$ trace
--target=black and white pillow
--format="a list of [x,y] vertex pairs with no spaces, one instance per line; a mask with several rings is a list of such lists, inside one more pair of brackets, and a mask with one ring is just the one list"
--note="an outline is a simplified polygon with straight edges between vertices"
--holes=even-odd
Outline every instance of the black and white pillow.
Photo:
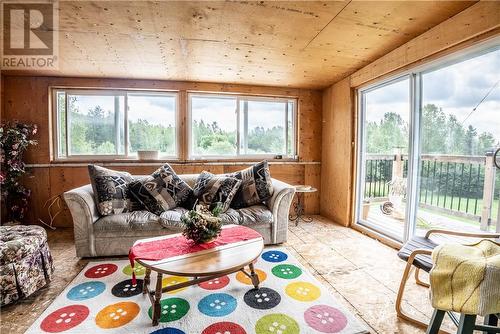
[[114,214],[132,211],[138,208],[139,204],[131,198],[128,189],[129,184],[134,180],[130,173],[111,170],[103,167],[92,164],[88,166],[89,175],[97,205],[99,213],[104,216]]
[[241,181],[233,177],[222,175],[215,175],[204,170],[198,177],[193,190],[195,198],[197,198],[199,204],[209,205],[209,209],[213,209],[218,202],[222,203],[222,212],[227,211],[233,198],[240,187]]
[[267,161],[262,161],[246,169],[233,173],[227,175],[241,180],[241,185],[234,198],[231,204],[231,207],[237,209],[247,207],[265,202],[273,196],[273,188],[268,163]]
[[129,187],[130,193],[150,211],[158,215],[165,211],[170,210],[189,201],[192,196],[193,189],[177,175],[169,164],[166,164],[157,170],[151,175],[139,180],[132,182]]

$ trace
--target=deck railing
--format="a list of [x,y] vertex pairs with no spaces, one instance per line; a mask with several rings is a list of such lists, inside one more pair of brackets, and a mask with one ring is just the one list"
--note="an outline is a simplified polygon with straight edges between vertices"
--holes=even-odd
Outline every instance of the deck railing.
[[[497,173],[493,163],[493,155],[489,153],[484,156],[436,155],[421,155],[419,201],[420,207],[433,209],[448,214],[475,220],[481,222],[481,228],[486,229],[495,222],[493,217],[497,215],[497,209],[493,210],[493,204],[498,203],[500,195],[500,173]],[[380,199],[387,198],[389,193],[389,182],[394,176],[407,177],[408,160],[406,155],[398,154],[367,154],[366,158],[365,181],[365,198],[376,198]]]

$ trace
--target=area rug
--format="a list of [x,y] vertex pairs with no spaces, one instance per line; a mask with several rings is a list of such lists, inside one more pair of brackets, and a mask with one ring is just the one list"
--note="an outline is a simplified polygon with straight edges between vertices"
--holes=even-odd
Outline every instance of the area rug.
[[[368,333],[350,312],[346,311],[324,287],[283,247],[265,249],[255,266],[261,282],[259,290],[253,289],[250,279],[241,272],[219,278],[186,288],[163,294],[160,326],[151,326],[151,306],[148,296],[141,294],[145,269],[136,263],[137,285],[133,285],[131,279],[132,271],[128,260],[97,262],[90,262],[25,333],[118,333],[193,334],[251,334],[346,333]],[[187,280],[183,277],[170,276],[163,279],[163,285],[167,286]],[[153,284],[156,275],[152,273]]]

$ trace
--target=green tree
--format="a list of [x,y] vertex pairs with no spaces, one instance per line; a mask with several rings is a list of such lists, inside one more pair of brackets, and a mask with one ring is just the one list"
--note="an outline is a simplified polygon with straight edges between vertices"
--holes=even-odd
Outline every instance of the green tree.
[[433,104],[426,104],[422,110],[422,132],[421,137],[422,153],[426,154],[439,153],[443,153],[443,149],[446,149],[448,131],[447,126],[446,116],[442,109]]
[[[463,154],[465,141],[465,131],[462,125],[457,120],[456,116],[449,114],[446,127],[447,131],[446,140],[447,144],[446,147],[447,149],[446,154]],[[435,147],[437,148],[433,148],[433,151],[438,151],[440,147]]]
[[408,125],[399,114],[392,112],[384,113],[383,119],[379,123],[373,122],[368,123],[367,128],[367,152],[372,153],[390,154],[393,153],[395,148],[403,148],[402,152],[406,152],[408,144]]
[[477,152],[477,130],[471,125],[469,125],[465,134],[464,144],[464,154],[467,155],[475,155]]
[[488,151],[495,147],[495,139],[493,135],[491,133],[487,132],[483,132],[479,135],[478,142],[478,154],[481,155],[485,154]]

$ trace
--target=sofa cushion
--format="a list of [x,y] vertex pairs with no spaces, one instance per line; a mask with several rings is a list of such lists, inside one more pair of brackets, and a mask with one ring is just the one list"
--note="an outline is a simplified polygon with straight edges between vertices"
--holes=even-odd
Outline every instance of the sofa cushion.
[[131,198],[128,187],[133,178],[130,173],[111,170],[100,166],[89,164],[88,169],[89,175],[92,186],[97,207],[100,214],[104,216],[114,214],[131,211],[138,209],[139,203]]
[[263,161],[241,171],[225,175],[237,178],[242,181],[241,185],[234,198],[231,204],[231,207],[237,209],[263,203],[273,196],[273,188],[269,168],[267,161]]
[[151,212],[159,215],[163,212],[182,205],[190,200],[193,192],[190,186],[177,175],[169,164],[165,164],[149,176],[132,182],[129,187],[131,194],[147,208]]
[[241,181],[233,177],[222,175],[215,175],[204,170],[199,176],[194,187],[194,195],[200,204],[208,205],[212,210],[217,203],[222,203],[222,212],[226,212],[229,207],[232,200],[240,186]]
[[[181,216],[189,210],[179,207],[174,209],[165,211],[159,216],[144,210],[105,216],[96,221],[93,226],[95,233],[100,237],[135,236],[148,236],[165,234],[166,230],[172,233],[182,232],[184,225],[181,221]],[[231,209],[220,215],[223,224],[235,224],[248,226],[259,225],[268,225],[272,223],[273,219],[272,213],[265,205],[256,205],[246,208],[237,210]]]
[[13,225],[15,226],[0,226],[0,266],[17,261],[18,261],[38,251],[47,240],[47,237],[45,229],[39,226]]
[[180,219],[181,215],[187,211],[185,208],[178,207],[171,210],[164,211],[160,216],[145,210],[137,211],[107,216],[101,218],[95,222],[93,227],[97,234],[109,233],[111,236],[114,233],[118,233],[121,235],[132,235],[136,233],[141,234],[141,232],[147,233],[148,235],[154,232],[160,232],[166,229],[172,230],[174,232],[181,232],[184,226]]
[[232,208],[229,209],[224,213],[219,216],[224,224],[235,224],[249,226],[261,224],[269,224],[273,222],[273,217],[272,213],[267,206],[261,205],[256,205],[236,210]]

